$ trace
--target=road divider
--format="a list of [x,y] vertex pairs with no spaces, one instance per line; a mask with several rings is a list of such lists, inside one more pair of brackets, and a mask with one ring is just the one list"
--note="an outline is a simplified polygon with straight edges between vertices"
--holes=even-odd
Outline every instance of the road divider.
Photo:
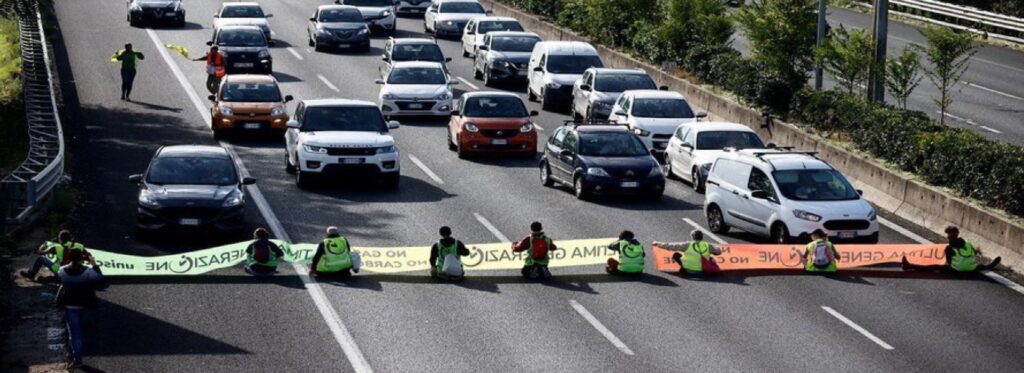
[[[722,251],[722,255],[712,257],[718,264],[721,270],[804,270],[805,264],[802,255],[806,249],[803,245],[716,244]],[[900,263],[903,257],[918,265],[936,265],[945,264],[944,244],[892,244],[866,245],[834,245],[840,254],[838,264],[839,269],[861,267],[884,264]],[[680,266],[671,259],[675,252],[655,245],[653,249],[656,270],[667,272],[679,272]]]

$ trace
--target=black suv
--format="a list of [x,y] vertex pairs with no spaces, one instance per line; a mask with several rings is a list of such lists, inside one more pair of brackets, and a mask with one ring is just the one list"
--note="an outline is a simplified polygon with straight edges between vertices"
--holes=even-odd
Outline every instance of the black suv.
[[225,57],[225,71],[229,74],[251,72],[262,74],[272,74],[272,58],[268,46],[268,42],[261,28],[253,25],[232,25],[219,27],[215,32],[213,40],[206,42],[207,45],[217,45]]
[[185,11],[180,0],[129,0],[126,2],[127,10],[127,20],[131,26],[140,26],[144,21],[159,22],[166,22],[182,28],[185,24]]
[[623,126],[611,125],[567,125],[557,129],[548,141],[539,165],[541,182],[546,186],[551,186],[556,183],[572,186],[577,199],[585,199],[593,194],[639,195],[659,200],[664,191],[665,177],[659,164],[636,135]]

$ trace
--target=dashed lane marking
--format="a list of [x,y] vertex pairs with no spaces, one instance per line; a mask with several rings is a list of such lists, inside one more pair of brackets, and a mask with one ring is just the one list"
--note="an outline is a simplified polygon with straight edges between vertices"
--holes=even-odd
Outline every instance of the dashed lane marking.
[[324,76],[322,74],[318,74],[317,76],[319,80],[320,80],[330,89],[336,92],[340,92],[341,91]]
[[684,221],[690,225],[695,228],[703,231],[706,236],[714,241],[719,244],[724,244],[727,242],[708,230],[689,218],[683,218]]
[[844,323],[851,328],[863,335],[870,340],[887,350],[892,350],[895,348],[843,315],[828,306],[821,306],[822,309],[831,315]]
[[286,49],[296,58],[299,60],[304,60],[304,57],[297,52],[293,47],[287,47]]
[[634,355],[633,351],[627,346],[588,311],[588,310],[575,300],[570,300],[570,305],[587,321],[618,349],[627,355]]
[[471,88],[475,90],[479,90],[479,88],[475,85],[472,83],[461,77],[457,77],[457,79],[467,85]]
[[435,182],[442,185],[444,184],[443,180],[436,174],[425,165],[420,159],[410,153],[408,156],[411,161],[419,168],[429,177]]
[[478,213],[473,213],[474,217],[501,242],[512,242],[507,237],[492,224],[488,220]]
[[962,81],[962,83],[975,88],[996,94],[1013,99],[1020,101],[1024,101],[1024,98],[1011,94],[1000,91],[973,83],[965,81]]

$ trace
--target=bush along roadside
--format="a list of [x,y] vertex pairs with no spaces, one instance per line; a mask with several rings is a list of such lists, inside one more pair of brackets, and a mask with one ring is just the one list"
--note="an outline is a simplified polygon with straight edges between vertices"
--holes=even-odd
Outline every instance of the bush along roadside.
[[0,178],[4,177],[26,157],[28,145],[28,137],[26,128],[22,95],[20,47],[18,23],[15,15],[2,14],[0,18]]

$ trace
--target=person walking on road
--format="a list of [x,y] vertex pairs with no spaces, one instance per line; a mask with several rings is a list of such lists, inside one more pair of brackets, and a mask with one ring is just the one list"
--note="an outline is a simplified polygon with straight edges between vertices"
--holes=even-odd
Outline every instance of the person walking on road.
[[256,276],[271,276],[275,274],[279,258],[284,256],[283,250],[275,243],[270,240],[269,232],[263,228],[257,228],[254,233],[254,242],[247,247],[245,251],[247,255],[245,269],[246,272]]
[[[80,250],[74,250],[69,253],[69,264],[60,268],[58,274],[62,284],[56,295],[55,303],[65,310],[68,331],[72,355],[72,361],[68,366],[69,371],[81,366],[84,357],[83,326],[83,312],[96,308],[98,301],[95,291],[106,288],[101,270],[93,257]],[[83,265],[83,260],[88,260],[91,267]]]
[[719,272],[719,268],[716,262],[711,259],[712,255],[721,255],[722,251],[704,240],[703,232],[699,230],[693,230],[690,234],[691,241],[678,243],[656,242],[652,244],[668,250],[681,251],[673,254],[672,259],[674,262],[680,265],[680,274],[698,276],[714,274]]
[[350,246],[347,238],[341,236],[337,227],[331,226],[326,229],[326,236],[317,248],[311,263],[312,273],[317,276],[347,278],[351,277],[353,271],[358,273],[358,268],[355,268]]
[[458,281],[464,279],[464,269],[460,257],[470,255],[470,251],[462,242],[451,237],[452,233],[451,227],[444,226],[438,231],[441,236],[440,240],[431,247],[429,262],[431,267],[430,274],[433,277],[448,280]]
[[[56,243],[44,243],[37,250],[38,256],[29,271],[21,271],[20,275],[33,281],[41,268],[46,267],[55,275],[59,272],[61,266],[69,263],[69,252],[79,251],[87,254],[85,250],[85,246],[79,242],[75,242],[74,237],[69,230],[63,230],[59,232]],[[53,256],[52,260],[46,256]]]
[[525,264],[521,271],[523,276],[529,279],[540,279],[545,280],[551,278],[551,274],[548,269],[548,265],[550,260],[550,253],[558,249],[551,239],[543,232],[543,228],[541,222],[533,222],[530,227],[531,233],[519,241],[513,244],[512,248],[513,252],[528,252],[526,257]]
[[814,272],[835,273],[837,270],[837,263],[839,260],[839,253],[828,239],[824,231],[819,228],[811,233],[812,241],[806,247],[803,259],[806,263],[805,268],[806,272]]
[[619,239],[608,246],[608,249],[619,253],[619,259],[609,258],[606,270],[609,274],[626,274],[635,275],[643,273],[645,265],[645,254],[644,249],[641,243],[635,239],[633,231],[625,230],[619,234]]
[[219,50],[218,46],[213,45],[205,55],[193,59],[193,61],[206,61],[206,67],[207,76],[206,86],[211,94],[216,94],[221,78],[226,74],[224,56]]
[[120,70],[122,82],[121,89],[121,100],[130,101],[130,96],[137,70],[137,65],[139,60],[144,60],[145,56],[140,52],[134,51],[132,43],[127,43],[122,50],[115,52],[114,59],[122,64]]
[[1001,261],[1001,257],[996,257],[989,264],[985,265],[980,264],[977,257],[982,252],[978,249],[974,248],[973,243],[958,236],[960,233],[958,228],[954,226],[949,226],[944,230],[947,236],[948,244],[944,250],[946,263],[945,265],[916,265],[909,263],[906,257],[902,258],[903,270],[938,271],[950,271],[959,273],[990,270],[998,266]]

